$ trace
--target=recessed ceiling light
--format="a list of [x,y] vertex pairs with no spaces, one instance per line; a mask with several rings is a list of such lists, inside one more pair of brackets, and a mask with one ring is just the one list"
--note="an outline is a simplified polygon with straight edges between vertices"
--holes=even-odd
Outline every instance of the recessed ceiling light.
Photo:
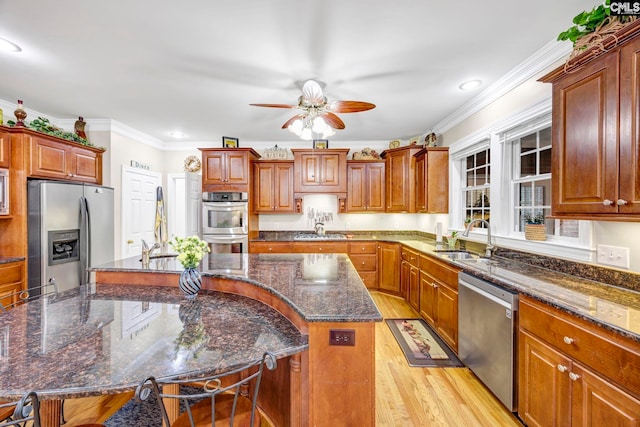
[[20,52],[22,49],[16,44],[8,40],[1,38],[0,39],[0,51],[15,52]]
[[479,80],[471,80],[463,83],[459,86],[460,91],[461,90],[471,90],[476,88],[481,85],[482,82]]
[[182,132],[178,131],[173,131],[169,133],[170,136],[179,139],[181,139],[187,136]]

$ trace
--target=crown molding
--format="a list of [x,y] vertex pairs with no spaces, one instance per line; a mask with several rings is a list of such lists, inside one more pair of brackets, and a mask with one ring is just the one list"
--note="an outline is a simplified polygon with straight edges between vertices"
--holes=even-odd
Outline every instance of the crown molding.
[[527,81],[539,75],[555,64],[559,61],[565,59],[570,52],[572,48],[570,43],[563,43],[553,40],[548,43],[524,61],[453,113],[442,120],[433,127],[434,131],[441,134],[447,131],[503,96],[510,91]]

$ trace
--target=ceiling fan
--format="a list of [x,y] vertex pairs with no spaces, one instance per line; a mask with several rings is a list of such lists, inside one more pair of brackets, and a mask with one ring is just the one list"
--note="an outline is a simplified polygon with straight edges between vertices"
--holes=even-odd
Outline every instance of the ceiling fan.
[[249,104],[253,106],[280,108],[297,108],[304,112],[295,115],[284,123],[282,128],[289,130],[305,140],[309,140],[313,139],[314,135],[324,138],[335,134],[334,129],[344,129],[346,124],[334,113],[348,113],[364,111],[375,108],[375,104],[359,101],[338,101],[328,102],[324,94],[320,84],[313,80],[309,80],[304,83],[302,90],[302,94],[298,99],[298,105],[280,104]]

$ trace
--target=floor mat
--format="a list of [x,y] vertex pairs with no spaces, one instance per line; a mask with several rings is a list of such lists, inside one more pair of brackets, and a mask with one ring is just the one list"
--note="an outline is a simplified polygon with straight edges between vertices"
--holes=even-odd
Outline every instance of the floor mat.
[[454,353],[440,338],[423,319],[387,319],[386,322],[404,353],[410,366],[421,367],[464,367],[463,363],[458,359]]

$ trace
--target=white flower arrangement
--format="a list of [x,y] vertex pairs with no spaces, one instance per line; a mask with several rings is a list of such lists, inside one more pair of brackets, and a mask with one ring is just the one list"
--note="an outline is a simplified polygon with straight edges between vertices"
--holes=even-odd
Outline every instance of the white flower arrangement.
[[176,236],[168,243],[178,254],[177,258],[185,268],[195,268],[210,250],[208,244],[194,235],[183,238]]

